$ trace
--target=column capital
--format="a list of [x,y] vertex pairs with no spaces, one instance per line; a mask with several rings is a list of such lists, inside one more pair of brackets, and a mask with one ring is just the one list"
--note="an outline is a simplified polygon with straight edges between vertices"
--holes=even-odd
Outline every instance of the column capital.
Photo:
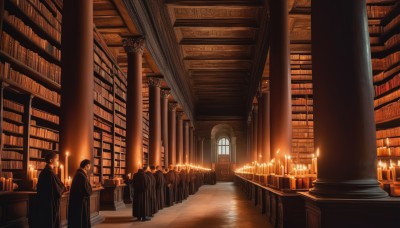
[[171,92],[169,88],[161,88],[161,98],[166,99],[170,96]]
[[138,53],[142,55],[143,55],[145,44],[145,40],[143,36],[135,36],[131,37],[128,37],[122,40],[123,46],[126,52],[129,53]]
[[178,113],[177,111],[176,117],[177,115],[177,119],[182,119],[184,114],[184,112],[183,111],[179,111]]
[[178,108],[178,103],[176,102],[169,102],[168,107],[169,111],[176,111],[177,106]]
[[148,83],[149,87],[160,87],[162,79],[162,77],[158,76],[148,76],[147,79],[148,79]]

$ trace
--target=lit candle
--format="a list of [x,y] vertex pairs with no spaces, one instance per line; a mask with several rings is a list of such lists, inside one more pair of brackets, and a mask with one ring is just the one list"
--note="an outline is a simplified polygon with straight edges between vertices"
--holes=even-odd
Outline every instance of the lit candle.
[[68,178],[68,186],[70,186],[71,188],[72,180],[70,176],[69,175]]
[[377,169],[377,175],[378,181],[382,181],[382,169],[383,168],[379,167]]
[[65,178],[69,177],[68,174],[68,162],[69,152],[67,151],[65,155],[66,155],[65,158]]
[[59,162],[56,162],[54,169],[56,175],[58,175]]
[[61,163],[60,167],[61,179],[61,180],[63,184],[65,184],[64,175],[65,175],[64,171],[64,167]]

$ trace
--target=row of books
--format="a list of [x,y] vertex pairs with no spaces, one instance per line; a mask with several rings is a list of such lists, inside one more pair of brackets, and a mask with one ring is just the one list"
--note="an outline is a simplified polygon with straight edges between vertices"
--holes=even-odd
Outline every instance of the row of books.
[[387,71],[383,71],[373,76],[373,81],[374,83],[378,83],[383,80],[392,76],[396,74],[400,71],[400,66],[398,66],[396,67],[391,70]]
[[19,160],[23,160],[23,154],[19,152],[15,151],[2,151],[2,159],[8,159]]
[[117,153],[116,158],[114,159],[119,160],[125,160],[126,158],[125,157],[125,153]]
[[309,105],[313,105],[313,101],[312,99],[300,98],[296,98],[292,99],[292,105],[304,105],[302,106]]
[[311,95],[313,94],[313,90],[311,89],[292,89],[292,94],[295,95]]
[[[42,3],[47,6],[50,10],[54,12],[54,16],[61,24],[62,18],[62,16],[56,5],[57,4],[60,6],[62,5],[61,0],[55,0],[57,3],[56,3],[51,0],[40,0],[38,1],[40,1],[44,2]],[[35,3],[37,0],[31,0],[35,5]]]
[[3,133],[2,136],[2,140],[3,144],[8,145],[16,146],[21,147],[23,146],[23,137],[16,136],[12,135],[8,135]]
[[378,130],[376,133],[376,137],[377,139],[381,139],[383,138],[385,139],[391,137],[400,137],[400,127],[393,127],[395,128],[390,128],[383,130]]
[[126,92],[122,90],[122,89],[117,86],[116,88],[115,86],[115,93],[125,101],[126,101]]
[[[61,12],[60,14],[57,9],[56,12],[58,12],[54,17],[53,13],[47,8],[47,6],[42,3],[44,1],[42,0],[29,0],[30,3],[47,19],[49,23],[55,27],[57,29],[61,30]],[[51,2],[52,1],[47,1],[47,3]]]
[[385,43],[385,47],[388,49],[400,44],[400,34],[397,34],[393,36],[388,39]]
[[18,160],[18,161],[16,160],[12,160],[14,161],[2,161],[2,169],[23,169],[23,162]]
[[292,83],[291,86],[292,89],[311,89],[313,88],[312,83],[295,83],[297,84]]
[[24,113],[24,107],[23,105],[18,103],[11,100],[5,99],[3,99],[3,103],[4,107],[8,108],[21,113]]
[[103,166],[111,166],[112,162],[111,164],[111,160],[103,160]]
[[15,121],[22,124],[22,115],[15,113],[7,111],[3,111],[3,118]]
[[290,60],[296,60],[311,61],[312,59],[312,55],[308,54],[291,54],[290,56]]
[[112,66],[109,66],[101,59],[100,58],[97,54],[98,53],[94,52],[94,61],[95,65],[96,65],[106,73],[109,75],[112,75],[113,71],[112,70]]
[[111,113],[110,113],[97,105],[94,104],[94,112],[98,115],[102,117],[104,119],[110,122],[113,122],[113,117],[115,116]]
[[375,110],[375,121],[376,123],[380,123],[400,118],[400,100],[393,102],[377,110]]
[[126,130],[119,127],[115,127],[114,129],[116,134],[118,134],[125,137],[126,135]]
[[305,119],[312,120],[313,118],[313,114],[292,114],[292,119]]
[[11,132],[16,133],[22,134],[23,132],[24,127],[22,125],[18,125],[4,121],[3,122],[3,130]]
[[111,75],[110,75],[104,70],[99,66],[96,64],[94,64],[94,72],[101,76],[101,77],[109,83],[111,84],[113,83],[113,79],[112,79]]
[[381,25],[377,25],[373,24],[374,25],[369,25],[368,28],[369,34],[381,34],[383,30],[383,29]]
[[400,147],[394,147],[390,148],[384,147],[378,147],[377,150],[377,156],[400,156]]
[[41,14],[45,11],[46,7],[40,3],[41,4],[39,4],[35,6],[39,9],[43,7],[43,12],[41,9],[40,11],[36,10],[30,2],[31,1],[19,0],[10,0],[13,4],[17,6],[24,14],[38,26],[43,30],[51,37],[55,40],[60,43],[61,41],[61,25],[57,19],[57,18],[50,16],[49,17],[45,19]]
[[118,72],[117,70],[118,74],[114,77],[114,82],[117,86],[118,87],[123,91],[126,91],[127,80],[126,76],[123,72],[119,70]]
[[385,16],[393,7],[393,5],[367,5],[367,12],[368,18],[381,18],[385,17]]
[[61,99],[60,100],[60,95],[56,92],[47,88],[41,84],[38,83],[34,80],[27,76],[26,75],[14,70],[14,69],[6,67],[4,66],[8,66],[10,65],[6,63],[4,64],[0,63],[0,73],[2,73],[3,68],[7,68],[7,74],[3,74],[5,78],[14,82],[20,85],[24,88],[30,90],[34,94],[38,94],[47,99],[55,103],[59,104]]
[[[2,50],[14,58],[23,63],[44,76],[49,79],[58,84],[60,84],[61,80],[61,67],[58,65],[50,62],[45,59],[39,54],[21,45],[21,43],[13,38],[12,36],[7,33],[3,31],[2,34],[2,39],[0,45],[1,50]],[[4,74],[8,74],[6,70],[10,68],[8,67],[3,70],[5,70]]]
[[94,99],[98,102],[105,107],[110,110],[113,110],[113,102],[104,97],[103,95],[98,93],[99,92],[94,91]]
[[30,146],[33,147],[47,150],[51,150],[58,151],[59,149],[59,144],[55,142],[51,142],[38,139],[32,138],[30,138],[29,143]]
[[377,147],[390,147],[388,146],[392,147],[394,146],[395,147],[400,147],[400,137],[396,138],[392,138],[378,139],[376,141]]
[[111,168],[102,168],[102,172],[103,176],[104,174],[107,175],[111,174]]
[[313,122],[312,120],[308,120],[306,121],[292,121],[292,125],[295,126],[313,126]]
[[111,134],[104,132],[103,133],[103,142],[112,143],[113,141]]
[[125,138],[123,140],[122,137],[115,137],[115,141],[114,139],[116,145],[124,147],[126,147],[126,143]]
[[118,99],[116,99],[114,105],[114,109],[119,112],[125,115],[126,115],[126,107],[119,102]]
[[56,141],[59,141],[59,136],[58,132],[55,132],[44,128],[40,128],[35,126],[31,126],[30,128],[30,132],[32,136],[33,135],[41,138],[48,139]]
[[[103,68],[107,69],[111,69],[113,68],[113,64],[112,63],[104,52],[99,45],[95,44],[94,47],[95,59],[94,59],[96,63],[99,63],[99,65],[104,64],[105,64],[105,67]],[[111,74],[111,70],[109,72],[109,74]]]
[[94,147],[101,148],[101,142],[96,140],[94,140],[93,145]]
[[93,163],[93,164],[99,166],[100,164],[100,159],[99,158],[94,158]]
[[400,90],[396,90],[391,93],[381,97],[374,100],[374,107],[377,107],[381,105],[391,101],[396,100],[399,98],[400,98]]
[[42,154],[42,150],[35,148],[29,148],[29,156],[32,158],[43,158]]
[[116,124],[121,127],[124,128],[126,128],[126,121],[123,119],[122,118],[120,115],[116,115],[114,121],[115,119],[115,124]]
[[110,152],[103,152],[102,157],[107,159],[111,159],[112,157]]
[[46,120],[53,123],[58,124],[59,124],[59,116],[49,113],[46,112],[38,109],[32,108],[32,116],[45,120]]
[[386,92],[391,90],[392,89],[400,86],[400,73],[398,73],[398,74],[388,81],[384,83],[374,87],[375,91],[375,96],[378,96]]
[[45,162],[39,161],[31,161],[29,162],[31,166],[35,169],[40,170],[45,168],[46,164]]
[[105,83],[101,80],[99,78],[95,77],[94,80],[95,81],[94,86],[94,90],[101,94],[105,97],[109,99],[111,101],[113,101],[113,96],[112,94],[113,86],[109,85],[110,84]]
[[400,51],[390,54],[383,58],[379,59],[373,59],[371,60],[373,69],[381,70],[385,70],[389,68],[400,61]]
[[105,131],[110,132],[111,132],[111,126],[107,124],[96,118],[94,118],[94,126],[95,126]]
[[291,70],[291,75],[312,75],[312,70],[310,69],[298,69],[294,70]]
[[400,22],[400,14],[399,14],[394,18],[389,22],[389,23],[384,26],[383,30],[385,33],[389,31],[399,24]]
[[32,28],[28,26],[19,18],[13,15],[9,15],[9,14],[6,10],[4,20],[10,24],[23,34],[38,46],[55,58],[59,61],[61,61],[61,51],[47,40],[42,38],[37,34],[33,30]]
[[125,173],[125,168],[124,170],[125,165],[124,164],[120,170],[120,168],[116,168],[114,169],[114,173],[117,175],[124,175]]
[[292,132],[292,137],[295,138],[314,138],[314,133],[312,132]]
[[311,81],[312,79],[312,75],[293,75],[292,73],[291,77],[292,81]]

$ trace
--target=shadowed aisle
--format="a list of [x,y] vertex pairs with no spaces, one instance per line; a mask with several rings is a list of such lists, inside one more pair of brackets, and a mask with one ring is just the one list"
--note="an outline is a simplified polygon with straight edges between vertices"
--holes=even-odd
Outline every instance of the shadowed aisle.
[[251,203],[251,201],[245,199],[244,195],[235,186],[232,182],[220,182],[215,185],[203,185],[195,195],[191,195],[188,199],[181,203],[169,208],[165,208],[157,213],[150,221],[140,222],[131,216],[131,205],[127,205],[127,208],[119,211],[102,211],[101,213],[105,218],[104,222],[93,227],[100,228],[117,227],[121,228],[128,227],[166,227],[183,228],[200,227],[204,228],[221,227],[272,227],[267,221],[266,217],[259,212]]

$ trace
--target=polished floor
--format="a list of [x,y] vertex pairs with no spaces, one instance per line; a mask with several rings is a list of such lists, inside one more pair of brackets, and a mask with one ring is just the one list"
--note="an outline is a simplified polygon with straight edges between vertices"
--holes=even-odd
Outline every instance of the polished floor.
[[251,204],[251,201],[245,199],[243,193],[238,190],[232,182],[220,182],[216,185],[206,185],[200,188],[199,192],[191,196],[183,202],[172,207],[165,208],[157,213],[150,221],[140,222],[131,216],[131,205],[127,205],[126,209],[115,211],[102,211],[101,213],[105,218],[104,222],[93,227],[102,228],[116,227],[120,228],[135,227],[143,227],[159,228],[163,227],[184,228],[210,228],[219,227],[256,228],[260,227],[267,228],[272,227],[268,222],[266,216],[261,214],[259,210]]

